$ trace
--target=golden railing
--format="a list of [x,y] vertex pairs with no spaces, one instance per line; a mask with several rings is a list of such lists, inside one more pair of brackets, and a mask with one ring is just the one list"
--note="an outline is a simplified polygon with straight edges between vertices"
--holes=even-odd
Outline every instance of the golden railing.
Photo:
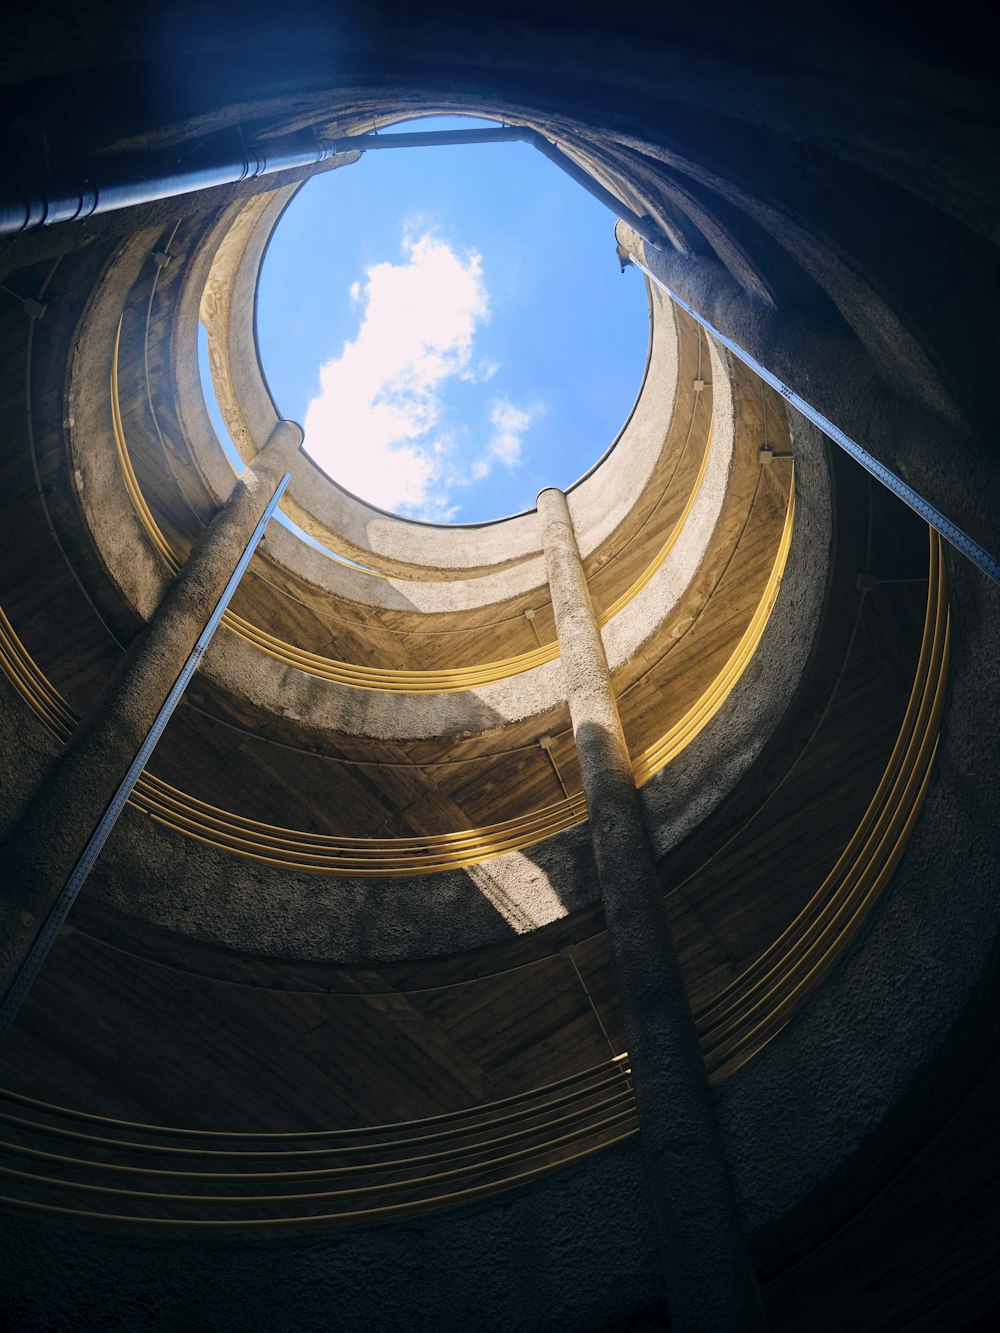
[[[235,1133],[156,1126],[94,1115],[0,1089],[0,1125],[0,1175],[10,1192],[0,1195],[0,1206],[8,1210],[99,1226],[210,1231],[255,1231],[355,1227],[476,1201],[540,1178],[633,1136],[638,1129],[625,1054],[531,1091],[470,1108],[399,1124],[311,1133]],[[710,1079],[719,1081],[747,1061],[778,1033],[848,950],[900,860],[926,794],[936,750],[947,679],[950,627],[941,542],[931,531],[928,595],[921,647],[909,700],[891,755],[867,810],[835,864],[798,917],[754,963],[695,1015]]]
[[[0,1110],[0,1176],[14,1193],[0,1195],[0,1207],[97,1225],[227,1231],[355,1227],[481,1199],[541,1177],[635,1134],[635,1113],[624,1055],[529,1092],[462,1110],[394,1125],[298,1134],[224,1134],[145,1125],[90,1115],[3,1090],[0,1100],[32,1113],[30,1117]],[[79,1125],[113,1130],[115,1136],[84,1131]],[[73,1152],[51,1150],[70,1144]]]
[[[558,642],[552,642],[506,659],[450,669],[403,670],[348,663],[308,652],[265,631],[229,610],[223,616],[222,625],[254,647],[281,662],[325,680],[364,689],[408,693],[443,693],[467,690],[520,674],[559,657]],[[120,322],[113,352],[110,389],[113,431],[117,457],[126,489],[142,525],[172,575],[178,572],[182,564],[159,527],[140,487],[130,458],[121,415],[118,386],[118,358],[121,329]],[[697,476],[683,510],[649,565],[627,590],[598,616],[599,626],[606,626],[650,581],[674,548],[701,488],[711,450],[712,432],[710,428]]]
[[907,708],[887,765],[866,812],[837,861],[803,911],[753,965],[694,1016],[710,1073],[719,1079],[740,1066],[769,1041],[848,948],[898,864],[924,800],[936,752],[947,679],[950,644],[950,618],[941,538],[931,528],[928,597],[920,653]]
[[[141,777],[129,802],[158,822],[214,848],[266,864],[298,871],[357,877],[415,876],[465,867],[533,845],[586,820],[586,806],[581,792],[507,821],[466,830],[404,838],[364,838],[310,833],[276,826],[221,809],[181,791],[148,772]],[[749,625],[721,671],[689,710],[659,741],[635,758],[634,767],[639,786],[688,745],[718,710],[756,651],[779,591],[791,539],[794,516],[794,477],[781,535],[767,583]],[[0,608],[0,663],[22,696],[55,736],[65,744],[77,722],[76,716],[33,661]]]
[[782,530],[772,567],[762,596],[746,629],[720,672],[696,702],[659,740],[631,758],[637,786],[641,786],[670,762],[691,742],[717,713],[742,675],[757,650],[779,593],[791,543],[794,523],[795,491],[793,473]]

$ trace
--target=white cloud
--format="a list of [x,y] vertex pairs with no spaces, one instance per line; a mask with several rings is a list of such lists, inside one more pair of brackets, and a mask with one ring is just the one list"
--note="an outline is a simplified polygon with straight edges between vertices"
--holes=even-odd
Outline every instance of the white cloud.
[[489,454],[509,468],[520,462],[522,449],[521,436],[530,428],[537,410],[525,410],[515,407],[506,397],[494,399],[491,409],[491,422],[495,433],[489,445]]
[[402,509],[418,517],[447,521],[458,511],[451,492],[486,477],[496,462],[511,468],[521,460],[522,437],[539,409],[520,409],[503,396],[494,397],[490,406],[491,436],[484,449],[463,450],[469,429],[448,424],[445,397],[450,382],[482,383],[496,375],[497,364],[473,359],[474,339],[478,327],[489,320],[490,308],[480,255],[474,251],[463,259],[445,242],[427,231],[416,238],[411,231],[403,241],[403,263],[380,262],[366,270],[363,283],[352,283],[348,294],[353,306],[364,305],[358,336],[344,344],[341,354],[320,368],[320,394],[309,404],[304,425],[307,450],[328,473],[349,490],[386,509]]

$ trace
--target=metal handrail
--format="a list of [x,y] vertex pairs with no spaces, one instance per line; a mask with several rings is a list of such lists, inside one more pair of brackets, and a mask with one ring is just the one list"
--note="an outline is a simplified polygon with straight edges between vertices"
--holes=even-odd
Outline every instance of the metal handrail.
[[[635,1136],[635,1128],[617,1132],[633,1118],[624,1055],[531,1092],[409,1123],[416,1130],[438,1123],[449,1126],[436,1133],[411,1135],[392,1144],[359,1143],[347,1152],[368,1156],[382,1148],[422,1147],[431,1141],[451,1146],[415,1157],[308,1172],[176,1172],[47,1154],[29,1145],[1,1144],[0,1152],[87,1171],[135,1174],[151,1179],[260,1180],[317,1179],[391,1171],[472,1157],[484,1158],[418,1178],[402,1177],[367,1187],[284,1196],[213,1196],[125,1191],[0,1167],[0,1175],[31,1188],[192,1208],[274,1206],[289,1200],[309,1206],[335,1199],[365,1201],[365,1206],[337,1212],[279,1217],[226,1218],[141,1216],[100,1212],[5,1195],[0,1200],[4,1208],[96,1225],[235,1230],[360,1226],[469,1202],[517,1187]],[[935,756],[947,681],[950,623],[940,538],[931,531],[927,610],[910,698],[893,749],[875,793],[842,855],[799,916],[741,977],[696,1016],[710,1077],[717,1082],[747,1061],[781,1029],[856,938],[872,906],[898,864],[925,797]],[[155,1155],[180,1151],[184,1158],[259,1160],[316,1155],[316,1150],[234,1152],[226,1148],[172,1149],[160,1144],[77,1135],[58,1126],[20,1119],[20,1131],[73,1138],[106,1150]],[[142,1133],[196,1135],[203,1140],[273,1137],[139,1125],[57,1107],[19,1093],[1,1095],[45,1114],[108,1124]],[[494,1131],[505,1123],[542,1119],[508,1134],[456,1146],[456,1138]],[[405,1125],[303,1134],[307,1138],[398,1133]],[[384,1194],[433,1191],[380,1204]],[[536,1144],[527,1141],[569,1125],[576,1127]],[[462,1189],[439,1192],[442,1183],[466,1181]],[[568,1154],[562,1150],[590,1138],[598,1141]],[[522,1141],[527,1145],[512,1152],[488,1153]],[[511,1116],[477,1117],[514,1106]],[[508,1169],[528,1159],[537,1163],[525,1171]]]
[[[464,667],[441,669],[413,669],[381,668],[334,659],[302,649],[266,631],[230,610],[222,620],[226,628],[270,657],[319,678],[352,687],[397,693],[449,693],[472,689],[517,675],[552,661],[559,657],[559,644],[554,641],[505,659]],[[173,576],[182,564],[158,524],[139,485],[131,460],[121,414],[118,385],[119,345],[123,323],[120,319],[113,348],[110,387],[113,432],[119,466],[128,493],[145,531]],[[676,522],[647,567],[621,596],[596,616],[601,628],[610,623],[654,577],[676,545],[699,492],[706,472],[714,434],[710,426],[695,483]]]
[[239,1219],[138,1217],[62,1207],[8,1196],[0,1196],[0,1207],[4,1208],[99,1225],[135,1227],[146,1225],[156,1228],[186,1228],[231,1231],[292,1228],[302,1230],[314,1227],[358,1226],[464,1204],[529,1183],[636,1136],[639,1128],[634,1127],[580,1151],[563,1155],[526,1171],[442,1194],[345,1212],[297,1217]]
[[804,997],[831,970],[860,930],[871,906],[898,864],[925,798],[936,750],[946,691],[950,646],[950,619],[940,536],[931,528],[931,551],[927,614],[919,663],[906,713],[891,757],[870,805],[840,858],[800,914],[760,958],[707,1008],[696,1014],[696,1023],[711,1075],[721,1078],[741,1065],[777,1033]]
[[[405,1148],[453,1140],[544,1115],[551,1110],[583,1101],[614,1086],[620,1087],[630,1074],[623,1055],[598,1068],[613,1069],[611,1073],[591,1086],[572,1094],[535,1105],[533,1100],[545,1092],[545,1088],[531,1090],[502,1100],[516,1108],[507,1114],[491,1118],[489,1112],[502,1103],[489,1102],[434,1118],[435,1122],[444,1122],[456,1114],[468,1118],[469,1122],[431,1133],[414,1136],[413,1132],[428,1123],[427,1119],[355,1129],[323,1131],[303,1136],[313,1140],[329,1138],[347,1139],[333,1148],[254,1148],[200,1147],[154,1144],[148,1138],[143,1142],[117,1139],[0,1113],[0,1122],[18,1130],[31,1130],[42,1135],[107,1150],[135,1151],[150,1155],[200,1159],[269,1160],[281,1159],[330,1158],[351,1154],[401,1151]],[[272,1141],[296,1137],[277,1134],[251,1135],[217,1131],[175,1130],[169,1130],[170,1135],[190,1134],[203,1143],[218,1139],[228,1142],[250,1138]],[[351,1136],[380,1135],[408,1130],[409,1138],[371,1142],[354,1142]],[[131,1122],[110,1121],[128,1127],[132,1133],[149,1133]],[[10,1094],[4,1089],[0,1096],[10,1100]]]
[[[310,873],[370,878],[398,875],[418,876],[475,865],[496,856],[528,847],[586,820],[585,798],[579,793],[500,824],[435,835],[379,839],[306,833],[265,824],[207,804],[146,773],[137,785],[132,803],[155,821],[213,848],[273,866]],[[673,759],[714,716],[749,663],[759,643],[776,600],[790,544],[794,514],[794,473],[781,536],[768,581],[745,633],[718,675],[683,717],[659,741],[636,757],[633,765],[640,785]],[[8,671],[20,693],[62,741],[71,733],[65,718],[73,714],[30,657],[0,609],[0,666]]]

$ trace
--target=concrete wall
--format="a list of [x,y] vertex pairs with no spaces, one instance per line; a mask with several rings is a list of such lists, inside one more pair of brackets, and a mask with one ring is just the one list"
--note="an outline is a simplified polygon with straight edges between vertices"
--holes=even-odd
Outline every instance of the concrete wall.
[[[932,1131],[978,1076],[981,1047],[996,1020],[982,1014],[995,1003],[996,963],[1000,929],[1000,840],[998,836],[995,731],[981,722],[1000,711],[1000,682],[995,667],[1000,646],[1000,591],[951,552],[948,559],[953,638],[948,699],[932,783],[902,861],[858,945],[777,1038],[718,1088],[718,1106],[746,1228],[762,1237],[761,1256],[774,1265],[783,1252],[803,1250],[834,1224],[829,1207],[799,1216],[808,1198],[828,1182],[838,1181],[842,1196],[833,1207],[854,1208]],[[964,1046],[964,1059],[943,1076],[935,1072],[951,1046]]]
[[[1000,706],[996,673],[1000,596],[967,566],[950,561],[955,637],[951,687],[934,783],[902,863],[862,940],[794,1019],[755,1059],[716,1088],[714,1095],[746,1227],[761,1263],[777,1267],[820,1239],[836,1215],[827,1208],[803,1222],[802,1204],[837,1183],[842,1202],[863,1198],[934,1126],[927,1120],[962,1095],[971,1067],[943,1093],[935,1086],[961,1022],[996,957],[1000,915],[995,887],[1000,866],[994,787],[981,776],[995,764],[995,737],[978,719]],[[626,1144],[518,1193],[486,1205],[405,1225],[292,1242],[178,1242],[5,1219],[0,1225],[6,1265],[0,1281],[4,1326],[25,1333],[97,1333],[105,1329],[166,1330],[181,1321],[195,1333],[203,1329],[361,1333],[374,1326],[389,1333],[464,1333],[465,1329],[598,1330],[618,1320],[635,1329],[656,1299],[649,1215],[636,1148]]]
[[[1000,704],[996,675],[1000,598],[978,576],[953,560],[951,566],[955,635],[952,681],[934,784],[904,859],[865,936],[820,990],[764,1051],[714,1091],[747,1231],[762,1264],[777,1267],[820,1239],[836,1216],[828,1207],[803,1223],[802,1204],[835,1183],[848,1201],[864,1195],[934,1127],[927,1119],[961,1096],[972,1067],[943,1094],[928,1095],[996,954],[1000,917],[995,887],[1000,869],[993,787],[982,782],[983,766],[995,763],[995,737],[977,719]],[[95,1232],[19,1219],[0,1222],[6,1264],[0,1282],[4,1327],[23,1333],[97,1333],[106,1329],[165,1330],[181,1322],[193,1332],[238,1330],[362,1333],[374,1326],[389,1333],[464,1333],[465,1329],[598,1330],[620,1320],[623,1327],[641,1328],[655,1299],[650,1221],[636,1147],[623,1145],[518,1193],[485,1205],[404,1225],[295,1241],[182,1241]]]
[[[539,586],[543,579],[536,528],[529,512],[493,523],[470,525],[438,525],[405,520],[376,509],[336,485],[308,456],[308,440],[294,476],[286,509],[302,527],[338,553],[407,578],[444,579],[450,574],[523,564],[517,574],[526,587]],[[255,200],[231,220],[229,233],[217,249],[205,286],[200,315],[207,328],[215,391],[234,440],[249,461],[255,440],[265,439],[277,418],[254,342],[245,335],[254,325],[256,290],[267,243],[289,200],[289,192],[280,192],[268,203]],[[670,419],[676,383],[676,350],[669,308],[661,294],[650,292],[651,338],[646,370],[634,408],[597,469],[576,487],[574,504],[588,552],[600,544],[625,516],[655,466],[661,450],[663,422]],[[449,588],[451,598],[477,605],[466,591]],[[289,543],[283,543],[296,569],[299,551]],[[370,581],[370,594],[379,605],[380,581]],[[335,565],[327,576],[339,577]],[[363,575],[354,579],[364,587]],[[433,597],[433,587],[422,594]],[[425,605],[422,609],[449,609]]]
[[19,1333],[97,1333],[126,1328],[132,1333],[163,1333],[181,1327],[193,1333],[288,1333],[370,1333],[467,1333],[472,1327],[491,1333],[530,1329],[561,1333],[583,1333],[642,1310],[659,1298],[652,1227],[635,1143],[625,1144],[497,1202],[396,1227],[298,1239],[165,1241],[159,1237],[109,1236],[0,1218],[6,1272],[0,1279],[0,1328]]
[[[128,915],[172,931],[241,952],[333,962],[430,956],[480,947],[538,927],[597,901],[597,888],[586,825],[570,829],[540,845],[490,861],[483,866],[410,879],[356,880],[283,871],[217,852],[128,810],[113,833],[88,885],[88,895]],[[801,419],[794,426],[797,486],[796,519],[785,580],[755,657],[724,706],[693,742],[659,775],[642,788],[642,799],[657,855],[662,857],[712,812],[749,768],[788,709],[819,626],[831,529],[830,480],[822,438]],[[6,791],[9,799],[18,796],[24,747],[55,752],[26,707],[1,678],[5,704],[0,711],[8,726]],[[272,661],[241,644],[238,680],[252,696],[255,665]],[[352,691],[359,704],[357,724],[362,734],[371,734],[371,716],[362,709],[371,692]],[[223,660],[236,639],[227,635],[212,652]],[[288,690],[279,692],[284,712],[290,709]],[[314,682],[320,696],[327,684]]]
[[[540,3],[524,14],[443,6],[438,11],[381,0],[350,16],[307,5],[246,6],[216,24],[162,5],[155,30],[106,6],[91,13],[61,5],[27,11],[0,53],[0,80],[13,86],[7,116],[39,104],[51,138],[85,153],[112,144],[180,143],[253,116],[335,120],[344,128],[364,128],[391,103],[398,113],[435,106],[539,117],[605,168],[619,172],[683,255],[699,266],[712,302],[749,294],[751,321],[774,308],[801,387],[816,370],[858,364],[840,353],[859,348],[876,371],[860,404],[853,375],[839,374],[839,402],[861,412],[862,440],[979,537],[995,546],[997,473],[995,449],[996,175],[982,169],[994,154],[987,17],[948,10],[919,24],[893,8],[815,6],[790,12],[722,1],[708,23],[701,8],[574,6],[570,29],[563,6]],[[863,940],[794,1023],[719,1092],[719,1105],[748,1226],[772,1229],[825,1181],[870,1166],[875,1127],[907,1128],[893,1108],[921,1114],[910,1095],[946,1048],[976,983],[985,984],[996,930],[995,737],[996,594],[958,566],[952,568],[956,634],[953,679],[936,780],[900,871]],[[327,1328],[386,1312],[382,1327],[488,1327],[495,1308],[507,1327],[590,1327],[631,1315],[648,1292],[648,1252],[630,1227],[631,1208],[599,1211],[628,1170],[619,1161],[595,1197],[558,1185],[544,1228],[516,1228],[517,1246],[495,1252],[463,1217],[416,1248],[414,1231],[353,1238],[337,1275],[281,1250],[278,1266],[248,1251],[164,1250],[146,1241],[105,1242],[38,1225],[10,1228],[3,1306],[15,1328],[154,1326],[166,1311],[175,1325],[280,1327],[286,1310],[295,1327]],[[580,1237],[597,1214],[613,1270]],[[799,339],[794,314],[805,309],[823,325],[820,336]],[[17,251],[43,260],[57,242],[45,235]],[[108,234],[96,223],[77,243]],[[330,89],[334,69],[351,93]]]
[[[203,667],[214,681],[269,713],[288,718],[316,731],[403,740],[480,732],[543,713],[562,703],[558,663],[551,662],[474,690],[434,695],[372,692],[337,684],[292,668],[225,632],[214,641]],[[90,304],[85,335],[77,341],[70,381],[69,444],[80,509],[106,570],[128,608],[147,620],[167,587],[168,571],[138,519],[120,476],[104,393],[110,374],[115,335],[129,282],[148,259],[149,239],[142,235],[122,248]],[[671,440],[678,373],[678,328],[669,305],[656,296],[648,373],[634,411],[614,448],[571,494],[571,508],[582,529],[582,553],[597,549],[629,515],[628,493],[636,503]],[[708,467],[678,542],[651,582],[604,630],[611,666],[618,669],[663,624],[694,579],[722,510],[734,447],[753,454],[758,440],[734,434],[734,403],[725,361],[714,348],[710,354],[714,380],[712,438]],[[275,524],[268,554],[328,595],[392,609],[451,614],[501,602],[545,584],[540,556],[484,576],[437,581],[377,577],[327,558]],[[224,276],[240,276],[245,253],[257,254],[263,224],[273,223],[283,196],[260,196],[234,223],[231,209],[209,228],[190,262],[192,276],[184,281],[171,341],[184,370],[180,380],[192,393],[190,360],[196,357],[196,338],[180,319],[192,320],[193,289],[205,282],[203,312],[210,308],[225,331],[233,318],[215,267],[222,256]],[[493,556],[516,548],[503,535],[512,523],[529,535],[532,550],[539,545],[534,511],[515,519],[475,531],[394,521],[399,551],[413,551],[448,567],[450,550],[475,541],[475,534],[492,534]],[[232,483],[231,469],[217,467],[221,454],[204,412],[178,403],[178,417],[193,430],[191,453],[209,487]],[[256,378],[257,421],[236,430],[250,452],[250,429],[264,429],[273,416],[255,360],[234,370],[234,354],[228,357],[223,403],[237,403],[242,382]],[[207,277],[201,252],[217,255]],[[346,496],[345,523],[359,504]],[[324,493],[342,494],[324,477]],[[480,564],[488,552],[480,548],[471,562]]]

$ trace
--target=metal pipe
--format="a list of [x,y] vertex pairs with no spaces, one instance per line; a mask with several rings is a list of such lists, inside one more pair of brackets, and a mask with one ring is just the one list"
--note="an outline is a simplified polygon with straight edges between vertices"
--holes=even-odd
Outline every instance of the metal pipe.
[[660,234],[651,219],[638,216],[539,132],[527,126],[507,125],[492,128],[367,134],[322,141],[315,131],[285,139],[247,145],[241,137],[236,151],[230,133],[194,152],[185,166],[174,157],[158,154],[105,163],[76,182],[55,183],[50,190],[31,189],[0,196],[0,237],[62,222],[84,220],[93,216],[219,186],[236,184],[289,170],[315,168],[336,158],[349,158],[351,154],[397,149],[513,142],[528,142],[644,238],[656,242]]
[[5,1038],[60,929],[113,829],[167,724],[203,657],[291,478],[291,472],[285,472],[252,533],[224,589],[138,750],[45,920],[0,1008],[0,1042]]
[[532,142],[538,133],[529,127],[516,125],[503,125],[494,127],[451,130],[433,130],[409,132],[373,132],[358,136],[347,136],[334,142],[339,153],[354,151],[371,151],[404,148],[485,144],[499,142]]
[[497,128],[399,133],[378,133],[349,137],[336,141],[337,152],[342,153],[353,151],[363,152],[389,149],[503,142],[525,142],[532,146],[619,218],[623,219],[642,237],[654,243],[662,243],[662,233],[651,218],[640,216],[627,207],[621,200],[569,157],[558,145],[530,127],[505,125]]
[[662,231],[651,218],[639,215],[628,208],[613,194],[570,158],[556,145],[536,132],[531,141],[534,147],[617,217],[625,222],[640,236],[654,244],[662,245],[664,240]]
[[6,191],[0,196],[0,235],[10,235],[66,221],[78,221],[106,213],[211,188],[260,178],[282,171],[316,167],[340,154],[335,142],[324,144],[313,134],[260,143],[234,145],[233,135],[227,133],[218,144],[214,141],[197,149],[184,164],[175,156],[158,153],[99,164],[75,182],[54,182],[51,187]]
[[[676,255],[661,237],[649,252],[617,224],[620,261],[641,271],[716,339],[967,558],[992,579],[1000,583],[1000,560],[897,474],[744,347],[756,336],[759,350],[781,368],[790,366],[785,352],[798,345],[824,349],[824,334],[818,327],[799,320],[797,326],[783,328],[781,311],[763,310],[725,272],[710,263]],[[798,375],[811,381],[811,396],[835,398],[832,388],[845,372],[844,353],[839,349],[837,359],[816,354],[816,368],[804,376],[801,364],[791,363]],[[872,402],[884,388],[860,357],[850,367],[857,405]],[[714,293],[717,308],[735,322],[743,314],[738,330],[742,336],[740,342],[725,333],[693,304],[710,305]],[[686,280],[691,288],[686,299],[677,288]],[[868,409],[864,408],[854,419],[860,424]]]

